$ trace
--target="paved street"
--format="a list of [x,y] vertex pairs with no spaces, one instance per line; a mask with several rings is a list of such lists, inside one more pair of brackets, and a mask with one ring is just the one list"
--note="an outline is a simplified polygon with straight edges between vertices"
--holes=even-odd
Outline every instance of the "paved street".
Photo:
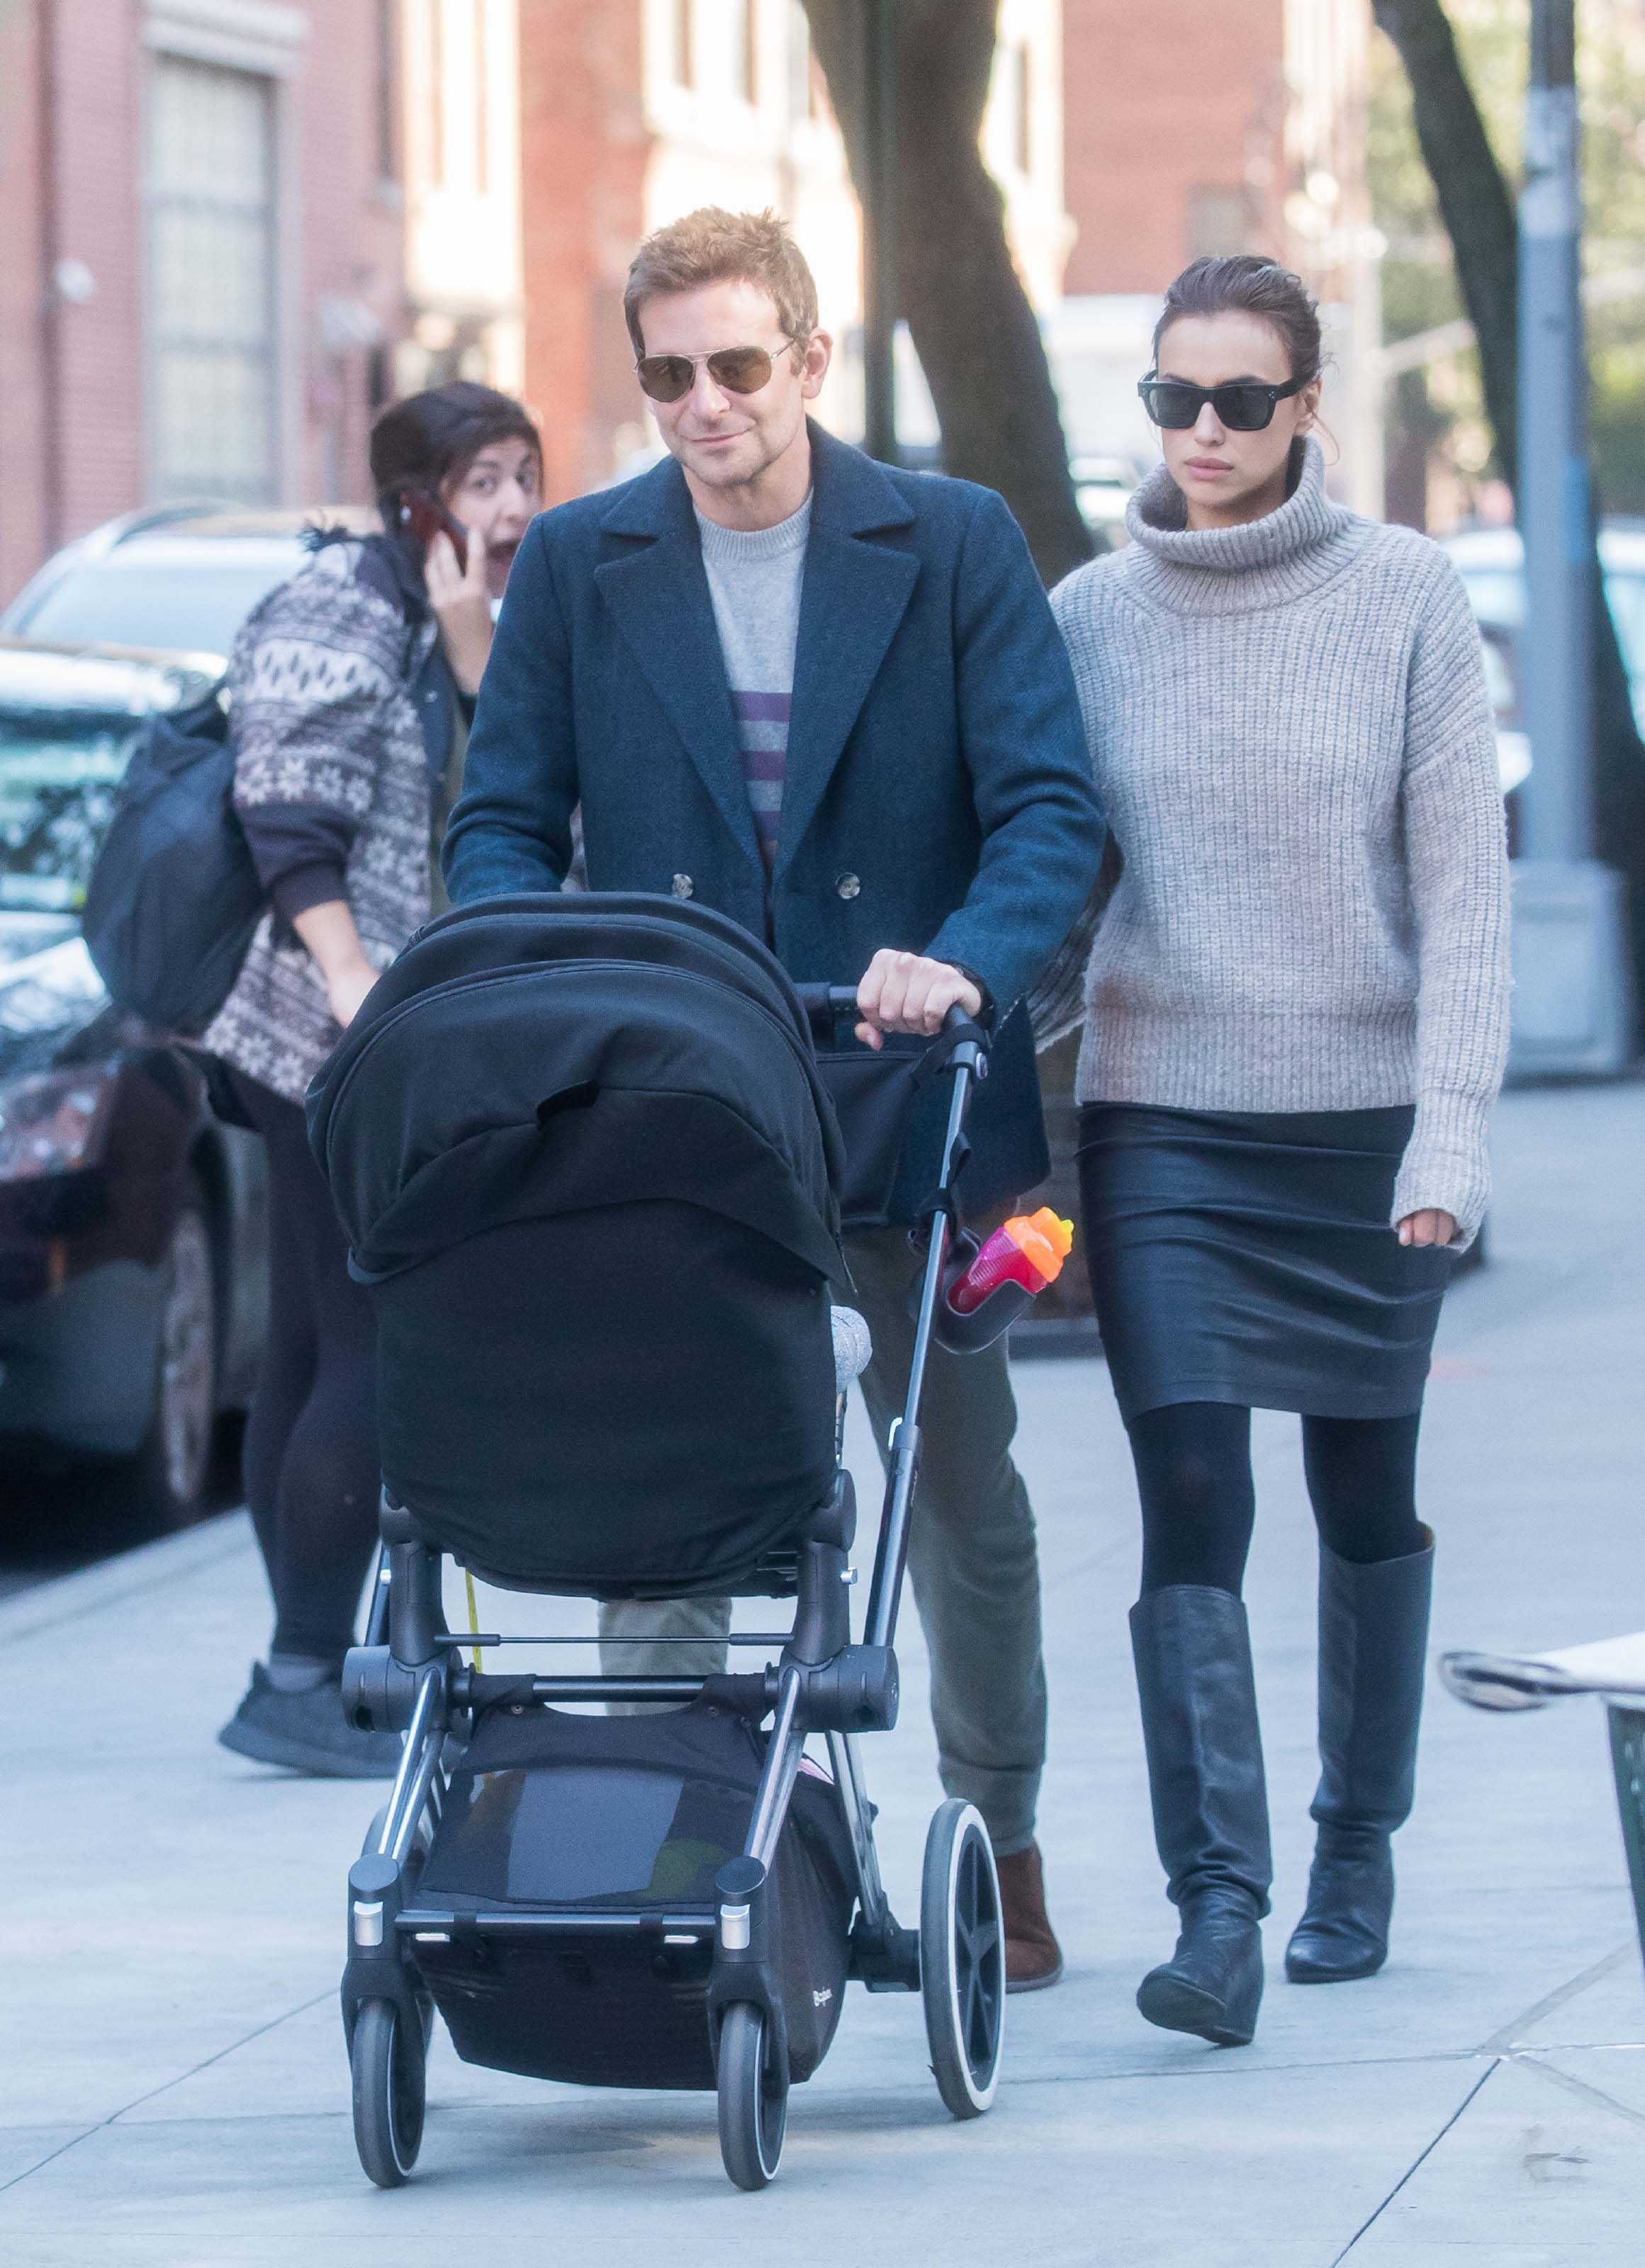
[[[1081,1361],[1020,1367],[1025,1458],[1043,1524],[1055,1741],[1043,1824],[1052,1906],[1071,1962],[1060,1990],[1011,2002],[1005,2077],[994,2114],[967,2127],[947,2119],[926,2072],[918,2000],[852,1995],[833,2055],[794,2102],[778,2185],[747,2198],[725,2183],[707,2097],[594,2095],[473,2072],[437,2047],[422,2165],[409,2189],[379,2195],[356,2167],[336,2003],[344,1872],[378,1798],[366,1787],[291,1781],[240,1764],[212,1743],[265,1628],[262,1583],[240,1516],[0,1604],[6,1763],[7,2049],[0,2067],[0,2255],[14,2268],[210,2268],[291,2262],[589,2259],[606,2268],[719,2268],[734,2249],[793,2268],[911,2268],[940,2257],[1043,2268],[1619,2268],[1637,2258],[1645,2205],[1645,2000],[1597,1705],[1489,1719],[1431,1690],[1417,1819],[1403,1836],[1394,1961],[1377,1980],[1307,1992],[1285,1984],[1280,1955],[1303,1888],[1311,1776],[1313,1553],[1294,1421],[1258,1419],[1259,1532],[1250,1587],[1279,1859],[1269,1994],[1254,2047],[1221,2052],[1146,2028],[1132,2006],[1136,1979],[1171,1941],[1150,1838],[1125,1624],[1135,1578],[1134,1505],[1121,1432],[1101,1366]],[[1425,1443],[1425,1507],[1441,1536],[1436,1645],[1568,1644],[1645,1623],[1641,1512],[1645,1471],[1645,1086],[1516,1094],[1500,1110],[1490,1267],[1457,1287],[1445,1320]],[[893,1896],[911,1914],[924,1823],[938,1795],[911,1616],[902,1729],[867,1748]]]

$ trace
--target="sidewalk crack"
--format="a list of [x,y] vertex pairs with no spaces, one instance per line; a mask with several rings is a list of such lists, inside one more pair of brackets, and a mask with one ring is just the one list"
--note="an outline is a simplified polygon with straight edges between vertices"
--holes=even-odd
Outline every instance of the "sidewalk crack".
[[1637,1957],[1635,1943],[1632,1938],[1575,1977],[1553,1990],[1491,2036],[1475,2051],[1481,2055],[1501,2055],[1516,2049],[1524,2030],[1558,2010],[1592,1984]]
[[1645,2114],[1623,2102],[1599,2088],[1558,2066],[1544,2061],[1538,2052],[1523,2051],[1511,2058],[1515,2062],[1538,2070],[1543,2076],[1590,2104],[1604,2107],[1619,2117],[1635,2125],[1645,2126]]
[[333,1997],[334,1986],[284,2012],[199,2061],[196,2065],[155,2087],[126,2103],[48,2154],[45,2157],[0,2183],[0,2194],[20,2183],[94,2135],[113,2125],[133,2110],[173,2089],[249,2043]]
[[1330,2268],[1341,2268],[1341,2264],[1462,2117],[1501,2063],[1501,2057],[1494,2059],[1436,2134],[1422,2150],[1397,2183],[1330,2264]]

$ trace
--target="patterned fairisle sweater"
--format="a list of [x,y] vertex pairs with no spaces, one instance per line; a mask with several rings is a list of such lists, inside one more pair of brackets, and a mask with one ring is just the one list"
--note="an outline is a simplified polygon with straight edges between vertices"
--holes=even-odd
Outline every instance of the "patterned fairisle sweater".
[[[365,952],[375,967],[385,968],[430,914],[430,786],[423,738],[409,689],[436,633],[432,622],[409,631],[403,615],[359,577],[360,544],[328,544],[302,572],[270,593],[249,616],[236,642],[229,675],[231,726],[236,755],[235,800],[257,851],[284,834],[295,843],[330,839]],[[295,909],[259,856],[277,903],[262,918],[231,994],[203,1036],[202,1046],[286,1100],[298,1103],[339,1035],[319,969],[278,909]],[[319,902],[306,870],[295,877],[299,902]]]

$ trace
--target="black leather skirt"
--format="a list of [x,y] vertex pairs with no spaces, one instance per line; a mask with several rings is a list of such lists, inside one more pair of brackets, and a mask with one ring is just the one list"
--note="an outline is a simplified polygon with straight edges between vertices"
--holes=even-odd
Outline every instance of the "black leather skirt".
[[1451,1256],[1442,1247],[1402,1248],[1389,1220],[1394,1182],[1414,1118],[1411,1106],[1321,1113],[1217,1113],[1100,1102],[1081,1110],[1080,1170],[1086,1245],[1097,1316],[1122,1417],[1184,1401],[1214,1401],[1327,1417],[1376,1418],[1410,1414],[1420,1408]]

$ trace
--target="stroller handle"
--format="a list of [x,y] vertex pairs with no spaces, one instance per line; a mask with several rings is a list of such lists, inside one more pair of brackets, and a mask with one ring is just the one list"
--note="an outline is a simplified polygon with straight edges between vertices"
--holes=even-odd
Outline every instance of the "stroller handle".
[[[830,1037],[837,1021],[857,1017],[857,987],[815,983],[800,983],[794,989],[816,1037]],[[957,1029],[970,1021],[963,1009],[956,1005],[947,1012],[942,1028],[946,1032]]]
[[830,1036],[834,1024],[838,1020],[855,1015],[857,1011],[857,987],[819,983],[800,983],[794,988],[815,1036]]

